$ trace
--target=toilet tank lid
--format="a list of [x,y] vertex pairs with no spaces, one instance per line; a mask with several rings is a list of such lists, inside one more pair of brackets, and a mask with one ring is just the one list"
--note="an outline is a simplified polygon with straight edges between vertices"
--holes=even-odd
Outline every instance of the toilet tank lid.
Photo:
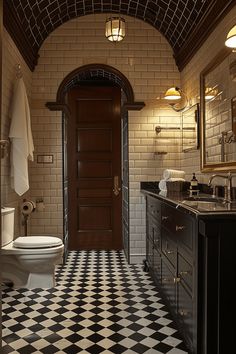
[[58,246],[62,245],[62,241],[61,239],[57,237],[47,236],[22,236],[24,237],[19,237],[14,240],[13,242],[13,246],[17,248],[45,248]]

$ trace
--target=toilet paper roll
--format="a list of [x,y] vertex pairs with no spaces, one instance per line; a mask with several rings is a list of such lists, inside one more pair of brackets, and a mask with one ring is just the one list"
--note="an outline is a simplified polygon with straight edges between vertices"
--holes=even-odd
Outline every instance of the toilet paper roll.
[[22,214],[24,215],[28,215],[32,213],[35,209],[36,208],[36,204],[32,201],[25,201],[22,203],[21,210]]

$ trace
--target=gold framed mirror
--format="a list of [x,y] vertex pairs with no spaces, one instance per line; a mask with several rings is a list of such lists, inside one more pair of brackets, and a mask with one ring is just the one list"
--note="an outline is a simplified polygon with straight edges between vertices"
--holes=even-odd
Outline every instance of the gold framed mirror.
[[202,172],[224,171],[236,170],[236,53],[225,47],[206,67],[200,74],[200,97],[201,145],[201,168]]

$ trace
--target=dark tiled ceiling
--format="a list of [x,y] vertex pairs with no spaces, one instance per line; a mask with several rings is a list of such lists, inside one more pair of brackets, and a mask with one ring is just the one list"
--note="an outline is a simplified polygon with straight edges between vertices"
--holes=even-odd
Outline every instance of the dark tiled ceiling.
[[123,14],[138,18],[145,21],[154,27],[163,34],[171,45],[178,66],[181,70],[198,48],[204,39],[215,27],[221,18],[236,4],[235,0],[226,1],[220,0],[123,0],[21,0],[5,0],[3,17],[5,26],[17,44],[21,52],[32,70],[37,62],[38,52],[43,42],[52,31],[59,26],[70,19],[95,13],[110,13]]

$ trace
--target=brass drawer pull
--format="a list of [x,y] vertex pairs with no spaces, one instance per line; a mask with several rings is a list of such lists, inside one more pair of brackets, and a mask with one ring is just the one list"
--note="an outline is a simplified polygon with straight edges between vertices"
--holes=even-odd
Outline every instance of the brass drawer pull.
[[173,284],[174,283],[174,279],[172,278],[163,278],[162,281],[163,284]]
[[168,250],[164,250],[164,253],[167,255],[173,254],[174,252],[175,251]]
[[179,315],[183,317],[188,315],[188,312],[185,310],[179,310]]
[[169,217],[167,216],[162,216],[162,221],[164,221],[168,220]]
[[177,233],[179,231],[185,230],[183,229],[187,228],[183,225],[176,225],[176,229]]
[[182,280],[178,277],[174,277],[174,282],[175,284],[180,282]]
[[192,272],[190,271],[182,271],[181,270],[180,275],[192,275]]

